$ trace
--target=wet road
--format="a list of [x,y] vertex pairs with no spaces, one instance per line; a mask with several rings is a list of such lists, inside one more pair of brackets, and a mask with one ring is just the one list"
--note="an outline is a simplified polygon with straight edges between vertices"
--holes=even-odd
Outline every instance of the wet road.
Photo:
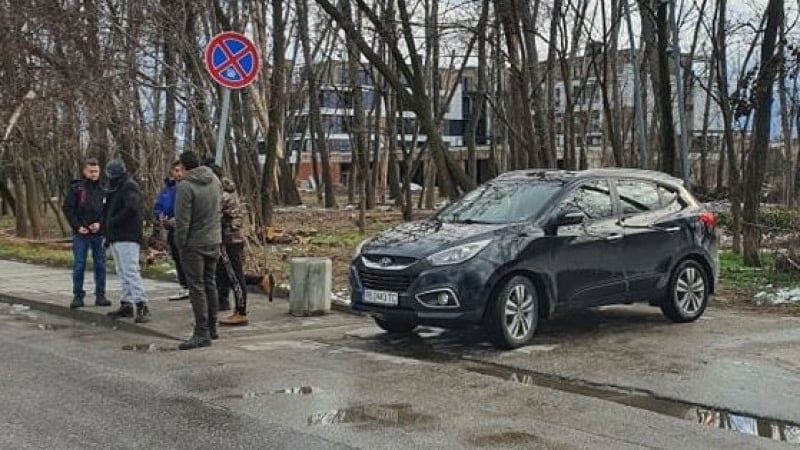
[[[29,311],[14,311],[0,307],[0,448],[550,448],[559,449],[582,448],[799,448],[792,444],[716,429],[715,420],[787,434],[794,431],[780,423],[747,422],[729,411],[700,410],[683,404],[665,404],[675,415],[640,407],[643,392],[613,391],[605,381],[576,390],[569,371],[647,385],[660,369],[679,360],[665,356],[663,362],[619,349],[627,346],[645,354],[649,340],[663,344],[677,332],[654,323],[644,329],[632,320],[630,313],[600,312],[575,322],[550,323],[533,347],[500,354],[487,346],[479,333],[424,330],[412,337],[382,334],[367,322],[358,327],[346,327],[264,337],[223,338],[213,348],[191,352],[175,352],[176,342],[158,341],[78,324]],[[774,361],[768,331],[757,324],[749,331],[769,342],[754,349],[752,361]],[[641,359],[642,370],[633,370],[624,356],[607,362],[606,340],[623,340],[616,352]],[[751,353],[734,352],[725,357],[747,361]],[[700,325],[731,321],[723,314]],[[764,401],[782,404],[783,393]],[[782,353],[785,369],[791,371],[791,359]],[[618,378],[630,369],[630,379]],[[580,369],[581,357],[590,357]],[[672,384],[667,371],[661,376]],[[692,336],[689,328],[677,330]],[[679,379],[685,367],[678,365]],[[709,364],[718,364],[709,354]]]

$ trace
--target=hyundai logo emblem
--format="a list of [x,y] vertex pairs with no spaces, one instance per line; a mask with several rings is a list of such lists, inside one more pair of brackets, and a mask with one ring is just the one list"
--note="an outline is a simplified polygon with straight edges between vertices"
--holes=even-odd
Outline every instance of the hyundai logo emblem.
[[385,267],[391,266],[392,264],[392,259],[389,257],[382,257],[378,262],[380,266]]

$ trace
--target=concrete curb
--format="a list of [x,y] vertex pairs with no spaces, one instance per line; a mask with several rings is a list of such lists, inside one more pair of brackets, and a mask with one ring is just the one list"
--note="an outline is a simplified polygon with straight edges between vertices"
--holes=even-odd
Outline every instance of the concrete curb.
[[104,313],[99,313],[83,309],[70,309],[68,305],[63,306],[47,302],[0,293],[0,302],[25,305],[33,309],[47,313],[69,318],[82,322],[101,326],[141,335],[179,341],[183,340],[182,338],[150,329],[143,325],[137,324],[131,321],[119,320],[115,320],[108,317]]

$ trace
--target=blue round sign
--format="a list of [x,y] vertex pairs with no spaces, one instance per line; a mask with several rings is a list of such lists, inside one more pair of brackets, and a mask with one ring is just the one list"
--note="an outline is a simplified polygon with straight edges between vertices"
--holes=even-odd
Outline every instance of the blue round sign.
[[235,32],[224,32],[215,36],[206,47],[205,56],[207,70],[214,80],[225,87],[236,89],[245,87],[254,81],[258,73],[260,65],[258,53],[253,42],[243,35]]

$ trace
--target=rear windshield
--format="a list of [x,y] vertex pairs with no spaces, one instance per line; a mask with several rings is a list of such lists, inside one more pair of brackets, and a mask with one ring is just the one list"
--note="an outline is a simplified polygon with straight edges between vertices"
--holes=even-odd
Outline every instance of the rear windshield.
[[485,184],[470,192],[460,199],[440,211],[435,218],[441,221],[451,223],[474,223],[497,224],[510,223],[531,220],[537,217],[544,208],[561,188],[563,183],[559,181],[499,181]]

